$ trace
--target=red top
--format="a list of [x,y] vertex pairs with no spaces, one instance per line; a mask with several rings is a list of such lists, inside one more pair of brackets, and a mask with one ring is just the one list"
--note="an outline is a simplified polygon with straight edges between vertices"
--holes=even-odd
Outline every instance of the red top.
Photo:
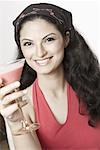
[[43,150],[100,150],[100,127],[96,127],[94,128],[88,125],[88,115],[80,115],[79,112],[79,108],[78,99],[75,93],[69,84],[68,84],[66,92],[68,101],[68,115],[65,123],[62,125],[56,120],[49,106],[46,101],[44,96],[40,88],[39,87],[37,79],[36,79],[33,85],[33,101],[35,109],[36,117],[36,121],[40,123],[40,127],[37,131],[37,135],[41,144]]

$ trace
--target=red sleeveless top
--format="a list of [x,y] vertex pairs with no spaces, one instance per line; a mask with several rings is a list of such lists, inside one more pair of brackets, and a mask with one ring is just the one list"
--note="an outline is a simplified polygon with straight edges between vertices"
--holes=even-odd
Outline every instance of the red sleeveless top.
[[43,150],[100,150],[100,127],[94,127],[94,128],[88,125],[88,115],[80,115],[79,110],[78,98],[77,97],[74,91],[70,85],[68,83],[66,92],[68,101],[68,115],[65,123],[61,125],[55,118],[49,106],[46,101],[44,96],[38,84],[38,80],[36,79],[32,86],[33,94],[33,100],[36,116],[36,121],[40,123],[40,127],[36,132]]

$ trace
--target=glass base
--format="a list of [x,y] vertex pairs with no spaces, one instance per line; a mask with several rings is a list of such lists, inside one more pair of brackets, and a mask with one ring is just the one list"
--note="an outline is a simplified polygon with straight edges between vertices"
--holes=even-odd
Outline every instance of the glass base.
[[16,136],[25,134],[30,133],[31,133],[36,130],[40,128],[40,124],[38,123],[33,123],[31,124],[26,121],[26,120],[21,120],[22,128],[20,130],[13,134],[14,135]]

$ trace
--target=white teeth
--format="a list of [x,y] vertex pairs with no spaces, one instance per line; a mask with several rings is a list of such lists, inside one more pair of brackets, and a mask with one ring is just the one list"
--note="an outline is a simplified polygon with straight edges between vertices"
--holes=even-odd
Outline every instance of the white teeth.
[[50,58],[43,60],[37,60],[36,62],[40,65],[45,65],[49,62]]

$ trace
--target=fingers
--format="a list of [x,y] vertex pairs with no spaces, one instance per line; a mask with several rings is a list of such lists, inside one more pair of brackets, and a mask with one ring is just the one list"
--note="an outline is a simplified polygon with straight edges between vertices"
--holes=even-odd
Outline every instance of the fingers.
[[21,91],[15,92],[4,97],[3,101],[2,102],[3,105],[7,105],[8,104],[16,99],[17,99],[23,96],[27,93],[27,89]]
[[4,118],[5,116],[6,118],[12,114],[18,109],[18,105],[15,103],[7,107],[0,110],[0,112]]
[[0,99],[2,99],[5,95],[10,93],[12,91],[20,86],[20,82],[18,81],[15,82],[5,86],[0,89]]
[[[13,83],[12,83],[1,88],[0,89],[0,100],[1,98],[0,103],[0,112],[2,115],[2,116],[7,118],[11,115],[16,116],[12,114],[16,114],[14,113],[17,112],[18,108],[18,103],[19,103],[22,108],[24,105],[26,105],[26,102],[25,101],[17,102],[16,100],[22,100],[21,96],[22,98],[27,92],[27,90],[26,89],[21,91],[16,90],[16,92],[15,92],[12,91],[15,91],[16,88],[17,90],[20,85],[20,83],[21,82],[17,81]],[[2,84],[2,80],[0,78],[0,85]],[[14,92],[13,93],[12,93],[10,92]]]

